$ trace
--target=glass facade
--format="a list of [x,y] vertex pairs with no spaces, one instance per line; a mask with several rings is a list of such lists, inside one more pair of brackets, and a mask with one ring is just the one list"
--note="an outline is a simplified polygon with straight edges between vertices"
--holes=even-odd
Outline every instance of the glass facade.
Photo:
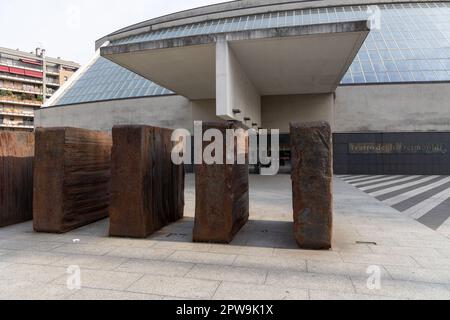
[[[379,5],[381,22],[380,29],[373,29],[370,33],[353,64],[343,80],[343,84],[355,84],[397,82],[450,81],[450,3],[431,3],[391,4]],[[374,8],[365,5],[357,6],[336,7],[277,12],[216,20],[170,28],[133,36],[115,41],[110,45],[116,45],[205,34],[293,26],[362,20],[366,20],[375,13]]]
[[[450,81],[450,3],[436,2],[430,3],[408,3],[379,5],[380,28],[373,28],[343,80],[341,84],[365,84],[419,82]],[[116,45],[197,35],[280,27],[351,21],[366,20],[376,12],[374,7],[362,5],[286,11],[214,20],[158,30],[113,41],[110,45]],[[63,95],[56,104],[61,105],[105,100],[173,94],[172,92],[157,85],[103,58],[99,58]]]
[[104,58],[100,57],[88,68],[88,70],[67,89],[55,104],[60,105],[74,104],[98,101],[139,97],[155,96],[172,94],[172,92]]

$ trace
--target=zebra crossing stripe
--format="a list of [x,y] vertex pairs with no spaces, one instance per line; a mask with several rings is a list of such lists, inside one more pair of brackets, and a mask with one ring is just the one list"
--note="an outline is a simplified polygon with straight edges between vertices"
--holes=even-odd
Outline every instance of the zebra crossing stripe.
[[385,203],[391,206],[393,206],[399,203],[417,195],[426,192],[431,189],[437,187],[446,183],[450,181],[450,177],[441,180],[425,186],[399,195],[389,199],[382,201]]
[[369,181],[376,179],[382,178],[383,177],[387,177],[382,175],[380,176],[372,176],[360,178],[348,179],[346,181],[353,184],[362,182]]
[[394,181],[389,184],[385,184],[375,187],[377,186],[371,186],[367,188],[364,188],[363,192],[364,191],[367,193],[372,193],[383,190],[387,188],[389,188],[399,186],[404,184],[410,182],[421,180],[425,176],[410,176],[407,178],[401,179]]
[[418,219],[416,220],[418,221],[432,229],[436,230],[449,219],[450,215],[450,198],[448,198],[438,206],[433,209]]
[[380,185],[386,185],[395,181],[406,179],[404,175],[400,175],[398,176],[391,176],[374,180],[370,181],[371,182],[366,182],[359,184],[354,185],[362,190],[365,188]]
[[371,195],[375,197],[381,196],[387,194],[406,188],[410,187],[435,179],[440,176],[425,176],[421,179],[416,181],[404,183],[404,184],[398,186],[387,188],[379,191],[368,193]]
[[430,211],[438,206],[449,198],[450,198],[450,188],[436,194],[431,197],[404,211],[402,213],[414,219],[418,219]]

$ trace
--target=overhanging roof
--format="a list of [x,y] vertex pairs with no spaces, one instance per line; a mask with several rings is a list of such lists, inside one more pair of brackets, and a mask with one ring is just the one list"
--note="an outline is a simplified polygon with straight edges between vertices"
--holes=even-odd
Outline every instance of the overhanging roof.
[[349,22],[254,30],[195,36],[108,46],[101,49],[102,56],[156,83],[190,99],[206,99],[215,98],[216,60],[215,43],[221,38],[225,38],[247,76],[261,95],[275,95],[334,92],[369,33],[366,20]]

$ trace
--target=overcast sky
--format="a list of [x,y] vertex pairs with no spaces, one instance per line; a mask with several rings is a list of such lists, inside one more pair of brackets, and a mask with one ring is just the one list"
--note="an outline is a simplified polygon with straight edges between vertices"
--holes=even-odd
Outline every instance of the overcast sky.
[[123,27],[159,16],[183,10],[216,3],[227,2],[223,0],[36,0],[0,0],[0,46],[29,52],[38,46],[45,48],[49,57],[60,57],[64,59],[81,63],[86,63],[94,53],[94,43],[97,39]]

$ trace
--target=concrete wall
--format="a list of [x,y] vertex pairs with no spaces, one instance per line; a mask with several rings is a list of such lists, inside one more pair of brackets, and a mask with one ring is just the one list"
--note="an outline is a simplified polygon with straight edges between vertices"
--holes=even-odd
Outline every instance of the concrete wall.
[[274,96],[268,96],[262,97],[262,127],[270,129],[280,129],[280,133],[289,133],[289,122],[299,122],[323,120],[328,121],[334,128],[334,99],[333,94],[316,94],[314,95],[296,95]]
[[109,101],[76,105],[45,108],[35,111],[35,123],[37,127],[73,126],[74,127],[110,131],[114,125],[127,124],[137,124],[152,125],[171,128],[185,128],[189,130],[192,128],[192,108],[190,102],[186,99],[180,96],[163,96],[161,97],[145,98]]
[[214,122],[219,122],[226,121],[216,115],[216,99],[210,99],[208,100],[195,100],[191,101],[192,113],[192,117],[193,121]]
[[[225,38],[218,40],[216,46],[216,91],[217,115],[227,120],[236,119],[242,121],[247,117],[252,120],[245,124],[251,127],[252,122],[261,125],[261,99],[259,94],[247,76]],[[233,109],[237,109],[242,110],[240,114],[233,114]]]
[[391,132],[412,131],[450,131],[450,83],[434,84],[428,84],[373,85],[369,86],[346,86],[338,88],[336,94],[336,105],[335,132],[360,132],[383,131]]
[[[339,87],[336,93],[336,101],[333,94],[266,96],[261,98],[262,127],[278,129],[283,133],[289,133],[289,122],[324,120],[329,121],[335,132],[341,133],[350,132],[409,132],[432,131],[450,131],[450,83],[434,84],[424,84],[352,86]],[[194,120],[213,121],[223,121],[215,115],[215,100],[202,100],[190,101],[180,96],[156,97],[102,102],[40,109],[35,112],[35,126],[47,127],[58,126],[71,126],[89,129],[110,130],[115,124],[146,124],[174,128],[185,128],[191,131]]]

